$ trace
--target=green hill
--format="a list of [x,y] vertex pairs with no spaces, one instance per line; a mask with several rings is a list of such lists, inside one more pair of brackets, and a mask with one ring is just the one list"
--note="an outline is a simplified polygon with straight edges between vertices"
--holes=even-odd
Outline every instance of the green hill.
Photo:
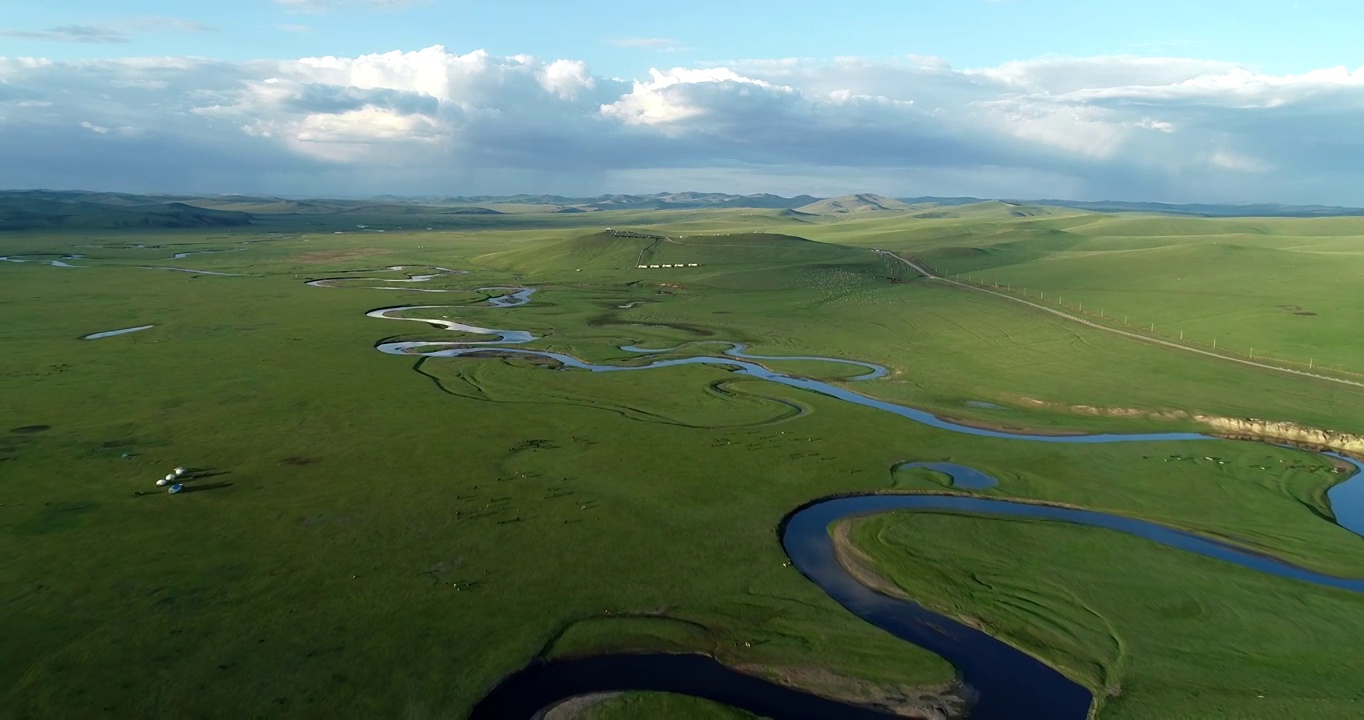
[[884,212],[904,212],[912,210],[912,207],[900,201],[873,194],[865,193],[820,200],[794,209],[801,213],[815,215],[841,215],[857,213]]
[[[483,262],[495,268],[531,273],[574,272],[592,270],[629,271],[632,275],[642,271],[686,269],[690,271],[735,270],[761,266],[766,268],[797,265],[867,261],[870,257],[866,251],[776,233],[754,233],[670,236],[655,232],[617,229],[576,237],[551,241],[495,253],[479,258]],[[659,280],[671,277],[658,273]]]
[[1075,215],[1077,211],[1045,206],[1005,201],[991,200],[971,204],[933,207],[917,213],[913,216],[922,219],[972,219],[1045,217],[1059,215]]
[[248,213],[200,208],[180,202],[173,202],[132,207],[105,203],[65,202],[17,194],[8,196],[0,196],[0,231],[37,230],[65,228],[86,229],[177,228],[246,226],[251,224],[253,217]]

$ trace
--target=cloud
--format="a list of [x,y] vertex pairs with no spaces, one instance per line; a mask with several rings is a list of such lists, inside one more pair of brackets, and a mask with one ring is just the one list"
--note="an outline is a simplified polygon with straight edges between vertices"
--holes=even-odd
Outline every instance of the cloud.
[[595,75],[581,60],[452,52],[438,45],[418,51],[245,62],[163,57],[60,62],[29,58],[0,59],[0,186],[98,187],[309,194],[551,191],[569,193],[691,187],[720,190],[811,192],[869,190],[902,195],[944,194],[1205,201],[1359,202],[1351,193],[1364,179],[1364,140],[1356,130],[1364,109],[1364,71],[1332,68],[1291,75],[1270,75],[1236,64],[1184,58],[1111,57],[1038,59],[956,71],[945,59],[930,57],[736,60],[717,66],[656,69],[640,79],[621,81]]
[[85,25],[63,25],[35,31],[27,30],[0,29],[0,37],[34,40],[99,44],[104,43],[130,43],[132,35],[148,32],[208,32],[215,28],[193,21],[170,17],[147,17],[119,20],[101,24]]

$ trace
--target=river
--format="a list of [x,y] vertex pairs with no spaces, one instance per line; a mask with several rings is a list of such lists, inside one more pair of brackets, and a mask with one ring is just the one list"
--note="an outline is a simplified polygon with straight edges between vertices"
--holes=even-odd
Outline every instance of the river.
[[[1012,646],[914,603],[877,593],[854,579],[836,560],[829,526],[846,518],[891,511],[950,512],[999,517],[1029,517],[1109,529],[1276,576],[1362,593],[1364,580],[1333,577],[1174,528],[1108,513],[1029,502],[941,493],[937,494],[865,494],[817,500],[790,513],[779,526],[778,537],[793,566],[849,611],[893,635],[942,656],[957,668],[975,700],[972,719],[1036,718],[1084,720],[1093,701],[1087,689]],[[475,707],[471,718],[530,718],[546,707],[576,696],[607,691],[650,690],[694,695],[771,717],[808,718],[896,717],[788,689],[726,668],[706,657],[691,655],[625,655],[537,662],[504,680]],[[874,398],[826,382],[779,373],[751,361],[803,360],[853,365],[865,371],[848,380],[861,381],[884,377],[886,368],[862,361],[814,356],[764,356],[747,354],[743,344],[727,343],[722,355],[658,359],[634,365],[593,364],[565,354],[518,347],[539,339],[528,331],[484,328],[441,318],[403,317],[401,313],[437,309],[442,306],[401,306],[370,311],[370,318],[419,322],[454,332],[495,337],[485,340],[387,342],[375,346],[378,351],[399,356],[452,358],[483,353],[516,354],[554,359],[566,368],[598,372],[632,372],[695,364],[723,366],[735,373],[805,390],[944,430],[977,436],[1042,443],[1079,444],[1179,441],[1236,442],[1196,433],[1102,434],[1042,436],[965,426],[917,409]],[[1328,494],[1337,523],[1360,534],[1364,529],[1364,466],[1354,460],[1333,456],[1351,463],[1357,471]],[[922,467],[951,475],[955,488],[970,490],[994,486],[995,479],[973,468],[949,463],[910,463],[901,467]],[[490,298],[491,307],[515,307],[530,301],[531,288],[506,288],[520,293],[509,300]],[[655,356],[681,348],[652,349],[624,346],[623,352]]]

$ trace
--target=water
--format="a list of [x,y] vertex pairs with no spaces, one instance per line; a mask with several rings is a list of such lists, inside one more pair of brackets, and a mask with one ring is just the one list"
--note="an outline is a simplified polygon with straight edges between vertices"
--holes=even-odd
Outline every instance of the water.
[[474,707],[469,716],[469,720],[499,720],[541,718],[541,710],[571,698],[596,693],[634,690],[678,693],[702,698],[745,710],[762,717],[804,720],[835,718],[842,720],[887,720],[898,716],[845,704],[808,694],[729,669],[713,659],[701,655],[621,654],[538,662],[506,678]]
[[479,292],[502,291],[511,291],[506,294],[489,298],[488,303],[495,307],[506,308],[524,305],[530,302],[531,296],[538,290],[534,288],[514,287],[485,287],[477,289]]
[[[884,411],[932,427],[976,436],[1061,444],[1089,444],[1196,440],[1203,441],[1217,440],[1211,436],[1194,433],[1108,434],[1054,436],[1038,436],[966,426],[936,417],[928,412],[869,397],[825,382],[782,374],[748,362],[743,359],[824,361],[870,368],[869,372],[852,379],[864,380],[883,376],[887,371],[882,367],[859,361],[810,356],[753,356],[744,353],[741,344],[733,344],[724,357],[704,356],[659,360],[643,365],[601,365],[588,363],[561,353],[514,348],[463,347],[471,345],[490,345],[498,342],[420,342],[402,343],[401,352],[394,352],[397,344],[391,343],[378,346],[381,352],[428,357],[453,357],[491,352],[519,354],[553,359],[568,367],[595,372],[617,372],[640,371],[692,364],[728,366],[736,373],[806,390],[854,404]],[[661,351],[624,347],[625,352],[656,353]],[[390,308],[387,312],[428,308],[432,306],[415,306],[403,308]],[[516,331],[494,330],[484,334],[504,334]],[[514,342],[522,344],[537,338],[531,337]],[[422,352],[423,347],[443,349]],[[415,318],[385,318],[389,319],[420,320]],[[447,321],[426,321],[440,324]],[[480,332],[466,329],[462,332]]]
[[1354,466],[1354,472],[1349,480],[1336,484],[1327,491],[1327,498],[1338,525],[1360,536],[1364,536],[1364,464],[1357,460],[1334,453],[1325,454]]
[[241,277],[241,274],[201,270],[159,266],[139,266],[145,269],[160,269],[170,271],[203,275],[229,277]]
[[1001,406],[993,403],[983,401],[969,400],[964,402],[964,406],[982,409],[1006,409]]
[[[862,495],[818,501],[789,515],[781,529],[781,543],[796,568],[849,611],[900,638],[938,654],[956,666],[969,686],[978,691],[980,698],[971,715],[974,720],[1028,717],[1084,720],[1091,700],[1088,691],[1030,656],[979,631],[932,612],[912,602],[891,598],[869,589],[847,574],[837,561],[828,528],[833,523],[856,516],[895,511],[970,513],[979,516],[1034,518],[1109,529],[1268,574],[1317,585],[1364,593],[1364,579],[1348,579],[1327,575],[1214,540],[1155,523],[1093,511],[1015,501],[957,495]],[[967,472],[958,475],[955,469],[927,463],[919,465],[946,472],[967,481],[962,487],[971,487],[987,476],[974,469],[957,467]]]
[[[407,278],[397,279],[390,279],[370,277],[345,277],[325,278],[308,281],[304,284],[309,286],[335,288],[338,281],[368,281],[388,283],[420,283],[429,281],[436,278],[462,274],[466,274],[469,271],[432,266],[436,273],[420,275],[413,275]],[[400,287],[374,286],[367,286],[359,289],[395,290],[413,292],[438,293],[458,293],[467,291],[456,289],[424,289]],[[392,266],[379,270],[364,270],[356,272],[377,272],[382,271],[401,272],[405,270],[407,266]]]
[[853,360],[814,356],[769,356],[746,354],[745,349],[747,344],[724,341],[699,341],[664,349],[647,349],[634,346],[622,346],[621,349],[627,352],[650,354],[660,354],[678,350],[689,345],[714,344],[723,344],[729,346],[723,353],[732,357],[754,360],[820,361],[859,366],[869,370],[864,374],[848,378],[850,380],[865,380],[883,377],[889,372],[884,367],[871,363]]
[[[1355,592],[1364,592],[1364,580],[1337,578],[1156,523],[1093,511],[963,495],[921,494],[917,495],[861,495],[817,501],[790,514],[779,529],[781,543],[796,568],[849,611],[884,630],[935,653],[952,663],[978,698],[970,716],[975,720],[999,720],[1011,718],[1058,720],[1087,718],[1091,700],[1090,692],[1034,658],[986,634],[910,602],[878,594],[848,575],[836,561],[828,525],[845,518],[888,511],[955,512],[1001,517],[1026,517],[1105,528],[1283,578]],[[618,655],[534,665],[508,678],[482,701],[472,717],[532,717],[546,706],[577,695],[610,690],[658,690],[699,696],[762,714],[784,717],[858,717],[861,710],[815,705],[828,700],[806,695],[785,699],[778,709],[766,704],[766,689],[751,684],[764,682],[734,673],[707,659],[688,660],[696,656],[646,656]],[[515,347],[538,339],[529,332],[483,328],[448,320],[394,317],[393,313],[430,309],[434,306],[410,306],[372,311],[370,317],[421,322],[449,330],[498,337],[484,341],[384,343],[376,347],[382,352],[404,356],[455,357],[491,352],[552,358],[566,367],[593,372],[632,372],[695,364],[724,366],[736,373],[806,390],[940,429],[976,436],[1056,444],[1185,441],[1230,442],[1198,433],[1101,434],[1065,436],[1038,436],[959,425],[913,408],[871,398],[828,383],[778,373],[744,360],[793,360],[835,362],[866,368],[854,381],[884,377],[886,368],[866,362],[813,356],[756,356],[745,353],[743,344],[729,343],[723,357],[690,357],[655,360],[641,365],[605,365],[586,362],[565,354]],[[1364,535],[1364,464],[1341,457],[1355,467],[1356,474],[1327,493],[1339,525]],[[957,463],[905,463],[901,468],[921,467],[949,474],[960,489],[981,489],[997,485],[996,478]],[[649,349],[628,346],[622,351],[639,354],[657,354],[681,348]]]
[[[72,254],[70,255],[64,255],[59,259],[49,260],[48,262],[51,266],[65,268],[71,268],[78,267],[65,262],[67,260],[75,260],[84,259],[85,256],[80,254]],[[0,256],[0,261],[16,263],[25,263],[30,260],[30,256]]]
[[976,469],[952,463],[942,462],[906,462],[895,467],[899,470],[906,470],[916,468],[922,468],[946,474],[952,479],[952,487],[975,490],[992,488],[998,484],[997,479]]
[[115,330],[100,332],[82,336],[82,340],[93,340],[146,330],[155,326],[153,325],[144,325],[140,326]]
[[454,357],[440,352],[426,353],[414,353],[411,349],[431,346],[513,344],[522,344],[531,342],[539,338],[526,331],[484,328],[454,321],[440,319],[409,317],[397,317],[393,314],[415,310],[438,309],[446,306],[402,306],[393,308],[373,310],[367,313],[367,317],[392,320],[419,322],[450,331],[482,335],[496,335],[499,339],[483,341],[434,342],[424,341],[380,344],[376,347],[381,353],[411,355],[418,354],[435,357]]
[[205,250],[201,251],[187,251],[175,253],[171,259],[183,259],[195,255],[223,253],[234,252],[241,252],[248,248],[233,248],[231,249]]

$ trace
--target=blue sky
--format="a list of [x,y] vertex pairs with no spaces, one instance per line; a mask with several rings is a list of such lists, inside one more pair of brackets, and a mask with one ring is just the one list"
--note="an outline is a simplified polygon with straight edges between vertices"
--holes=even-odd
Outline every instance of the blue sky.
[[[470,2],[462,0],[250,0],[229,4],[155,0],[39,2],[0,0],[0,186],[350,194],[448,192],[610,192],[676,189],[833,193],[844,191],[1200,201],[1359,202],[1364,154],[1358,119],[1364,111],[1364,55],[1359,52],[1364,2],[1085,2],[1078,0],[867,0],[857,3],[695,1],[652,5],[620,0]],[[435,157],[441,170],[408,163]]]
[[495,55],[529,54],[549,58],[567,57],[586,61],[596,72],[629,77],[655,66],[686,65],[749,58],[928,55],[949,59],[955,67],[975,67],[1046,55],[1174,54],[1247,63],[1268,72],[1283,73],[1361,62],[1359,31],[1364,27],[1364,3],[1342,0],[1308,2],[1151,0],[1140,2],[1101,2],[1094,0],[869,0],[841,5],[812,0],[755,1],[705,0],[650,5],[633,0],[594,0],[578,3],[541,0],[392,2],[357,0],[246,1],[233,3],[186,3],[181,0],[64,0],[55,3],[8,0],[0,4],[3,30],[37,32],[68,26],[114,27],[136,18],[178,18],[204,25],[210,31],[127,29],[128,43],[77,43],[51,39],[4,37],[0,42],[4,56],[32,55],[57,59],[135,55],[205,55],[228,60],[362,54],[443,45],[457,51],[484,49]]

